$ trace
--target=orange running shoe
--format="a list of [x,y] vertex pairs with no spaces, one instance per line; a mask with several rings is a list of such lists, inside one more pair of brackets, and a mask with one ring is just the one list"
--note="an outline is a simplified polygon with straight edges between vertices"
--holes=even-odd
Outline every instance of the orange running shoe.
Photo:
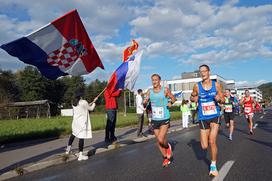
[[165,158],[164,159],[162,165],[163,167],[167,167],[171,162],[169,159]]
[[168,147],[166,155],[167,155],[167,159],[170,160],[173,155],[171,144],[168,143]]

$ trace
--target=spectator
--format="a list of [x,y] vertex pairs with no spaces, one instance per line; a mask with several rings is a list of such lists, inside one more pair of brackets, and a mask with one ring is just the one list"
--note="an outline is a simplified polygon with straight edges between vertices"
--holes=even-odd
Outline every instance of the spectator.
[[142,89],[138,89],[137,93],[138,93],[136,97],[136,111],[138,119],[138,124],[137,137],[143,136],[142,129],[143,129],[144,119],[144,113],[145,109],[143,105],[143,100],[142,95],[143,97],[143,93]]
[[152,103],[148,102],[146,108],[146,112],[148,120],[148,130],[150,134],[153,134],[153,128],[151,124],[152,118],[152,109],[151,104]]
[[183,100],[180,109],[182,113],[182,124],[183,128],[188,128],[188,124],[190,112],[188,105],[188,100]]
[[70,154],[71,147],[75,137],[79,138],[79,152],[78,161],[84,160],[88,160],[88,156],[83,155],[84,139],[88,139],[92,138],[92,131],[90,121],[89,111],[93,111],[95,107],[95,103],[97,99],[96,97],[93,102],[94,103],[88,104],[88,102],[82,98],[84,94],[84,91],[77,91],[74,99],[72,102],[73,111],[72,132],[71,136],[70,136],[66,150],[66,154]]
[[110,143],[116,141],[117,139],[115,135],[116,118],[117,114],[118,105],[117,101],[117,97],[119,97],[121,93],[121,90],[119,89],[115,91],[112,93],[111,94],[107,88],[104,93],[105,103],[106,103],[105,106],[107,114],[107,120],[105,132],[105,141],[106,143]]

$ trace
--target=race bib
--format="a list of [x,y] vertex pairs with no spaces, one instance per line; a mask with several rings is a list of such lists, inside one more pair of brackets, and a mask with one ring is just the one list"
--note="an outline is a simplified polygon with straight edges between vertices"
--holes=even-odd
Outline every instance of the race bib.
[[202,108],[202,113],[205,117],[206,116],[217,114],[217,110],[214,102],[206,102],[208,103],[203,103],[201,104]]
[[225,112],[232,112],[232,105],[225,105]]
[[163,107],[152,107],[152,118],[155,119],[160,119],[164,118],[164,111]]
[[251,107],[245,107],[244,112],[247,113],[251,113]]

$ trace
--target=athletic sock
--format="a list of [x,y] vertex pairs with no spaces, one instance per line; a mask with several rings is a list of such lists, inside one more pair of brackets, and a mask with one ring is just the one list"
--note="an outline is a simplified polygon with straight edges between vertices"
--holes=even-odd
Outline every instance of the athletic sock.
[[216,161],[211,161],[211,165],[217,166],[216,165]]

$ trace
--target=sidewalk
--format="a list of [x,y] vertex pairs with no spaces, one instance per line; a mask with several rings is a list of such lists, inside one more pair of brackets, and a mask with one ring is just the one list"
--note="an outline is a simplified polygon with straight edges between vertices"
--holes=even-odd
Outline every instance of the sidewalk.
[[[54,165],[78,159],[74,154],[70,154],[69,157],[64,156],[66,146],[69,136],[65,136],[67,137],[57,139],[49,140],[42,140],[22,143],[15,145],[8,145],[0,149],[0,158],[1,162],[0,169],[0,180],[7,179],[18,175],[48,167]],[[90,156],[106,151],[108,151],[120,147],[139,142],[145,141],[149,139],[154,138],[154,136],[147,133],[147,126],[144,126],[143,131],[148,137],[137,138],[136,134],[137,126],[133,126],[122,128],[117,128],[116,133],[118,140],[117,144],[108,145],[104,143],[104,130],[96,131],[93,132],[93,138],[91,139],[85,140],[84,152]],[[171,127],[169,132],[172,132],[181,130],[181,120],[177,121],[171,121]],[[73,153],[78,153],[78,139],[75,139],[72,149]]]

